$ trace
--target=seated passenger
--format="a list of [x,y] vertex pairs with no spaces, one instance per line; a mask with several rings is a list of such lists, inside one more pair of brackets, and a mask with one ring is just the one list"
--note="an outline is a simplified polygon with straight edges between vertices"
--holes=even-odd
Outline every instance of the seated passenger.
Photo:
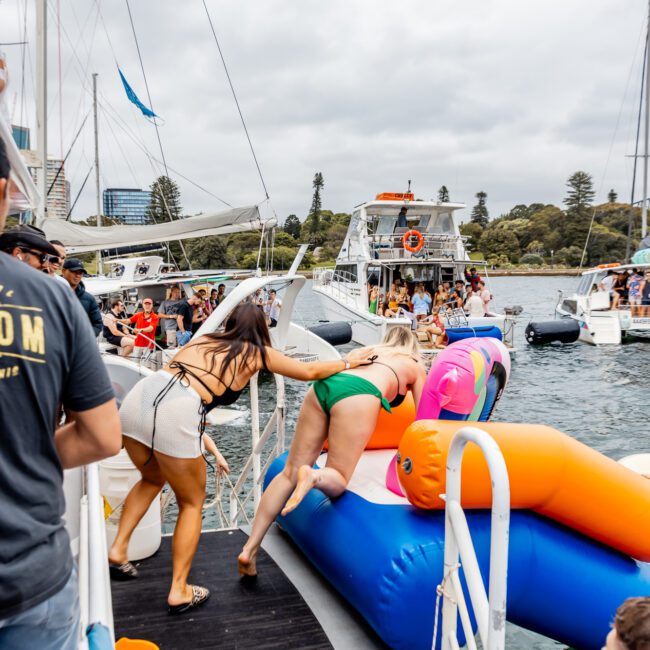
[[447,337],[445,333],[445,327],[439,315],[440,309],[437,307],[433,307],[432,314],[419,321],[417,328],[417,333],[424,333],[427,337],[428,341],[434,348],[439,349],[446,347]]
[[462,280],[457,280],[454,286],[449,293],[451,308],[462,308],[465,296],[464,288],[464,284]]
[[116,346],[123,356],[127,357],[131,355],[133,351],[135,343],[135,338],[126,334],[122,325],[123,322],[129,322],[129,318],[123,318],[124,312],[124,305],[121,299],[114,299],[111,304],[111,308],[109,312],[103,315],[103,335],[106,341],[112,345]]
[[411,311],[410,298],[408,293],[408,289],[406,285],[400,286],[397,298],[397,307],[409,312]]

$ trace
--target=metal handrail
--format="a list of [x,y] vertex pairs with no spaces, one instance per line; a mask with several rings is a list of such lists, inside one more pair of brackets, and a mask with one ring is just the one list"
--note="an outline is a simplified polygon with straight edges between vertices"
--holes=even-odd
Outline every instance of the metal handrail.
[[[451,650],[458,647],[456,631],[458,612],[469,649],[476,648],[468,610],[458,573],[460,556],[482,647],[486,650],[505,650],[505,644],[508,546],[510,513],[510,494],[508,473],[503,456],[496,442],[488,433],[475,427],[463,427],[453,436],[447,457],[445,506],[444,584],[438,589],[444,594],[442,630],[442,650]],[[463,453],[468,442],[472,442],[479,446],[486,459],[492,483],[491,537],[490,545],[489,588],[486,592],[465,515],[461,506],[461,464]],[[450,582],[450,592],[444,592],[446,582]]]
[[[205,503],[204,509],[215,509],[221,528],[232,528],[244,523],[249,523],[249,517],[245,507],[253,500],[253,510],[257,509],[261,498],[263,478],[269,466],[285,450],[285,393],[284,378],[280,375],[274,374],[276,386],[276,406],[260,434],[258,377],[256,373],[250,381],[251,417],[251,452],[246,460],[240,473],[234,483],[229,478],[225,478],[217,473],[215,477],[215,493],[211,499]],[[271,450],[264,457],[264,449],[275,433],[275,441]],[[224,500],[228,501],[228,514],[224,506]]]

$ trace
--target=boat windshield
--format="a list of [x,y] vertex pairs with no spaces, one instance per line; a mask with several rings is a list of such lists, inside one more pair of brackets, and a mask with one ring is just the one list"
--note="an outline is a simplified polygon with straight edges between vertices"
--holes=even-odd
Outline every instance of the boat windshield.
[[598,286],[606,274],[606,271],[600,271],[596,272],[593,272],[583,275],[577,287],[576,294],[585,296],[590,294],[594,289],[597,290]]
[[[419,230],[420,232],[434,234],[454,234],[454,224],[451,212],[447,210],[440,210],[430,206],[418,206],[417,204],[407,207],[406,220],[407,228]],[[375,235],[392,235],[398,227],[398,217],[401,206],[371,206],[366,209],[369,226],[369,231]]]

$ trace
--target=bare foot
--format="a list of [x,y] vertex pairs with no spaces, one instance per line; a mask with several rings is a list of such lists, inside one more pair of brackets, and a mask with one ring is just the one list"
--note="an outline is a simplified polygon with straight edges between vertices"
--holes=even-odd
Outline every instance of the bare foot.
[[306,495],[315,485],[315,473],[313,468],[308,465],[304,465],[299,468],[296,487],[287,502],[281,513],[282,516],[285,516],[296,508],[301,502]]
[[167,601],[169,606],[175,606],[187,603],[193,600],[193,590],[191,585],[186,584],[183,589],[170,590]]
[[249,555],[244,549],[238,557],[238,565],[239,575],[242,576],[254,577],[257,576],[256,565],[256,559],[255,555]]

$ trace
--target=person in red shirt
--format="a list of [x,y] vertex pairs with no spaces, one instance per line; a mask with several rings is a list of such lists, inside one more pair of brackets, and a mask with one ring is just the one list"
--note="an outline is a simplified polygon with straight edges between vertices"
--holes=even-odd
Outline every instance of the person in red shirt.
[[478,273],[475,267],[472,267],[469,271],[465,270],[465,277],[467,282],[471,283],[472,291],[477,293],[479,290],[479,282],[481,281],[481,277]]
[[144,312],[138,312],[128,319],[129,322],[135,325],[132,331],[136,335],[133,353],[134,358],[140,358],[144,356],[146,351],[154,349],[154,337],[156,329],[158,325],[159,318],[153,311],[153,301],[149,298],[145,298],[142,302]]

